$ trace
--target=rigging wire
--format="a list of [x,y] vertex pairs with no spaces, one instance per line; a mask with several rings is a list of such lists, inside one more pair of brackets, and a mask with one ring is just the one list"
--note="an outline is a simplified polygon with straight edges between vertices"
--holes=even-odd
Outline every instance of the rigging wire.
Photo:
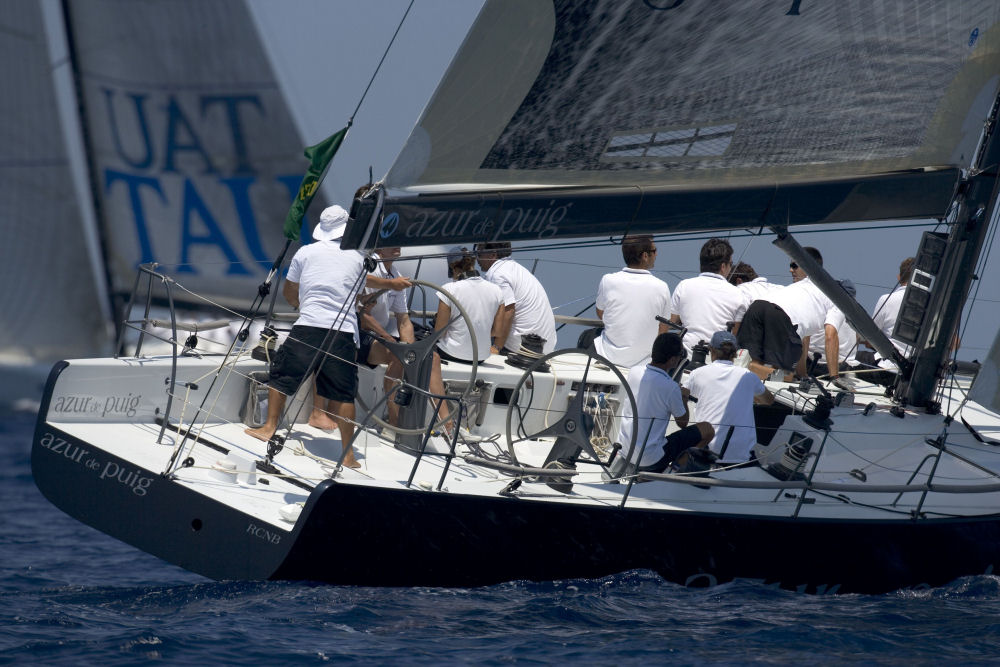
[[409,4],[401,19],[380,60],[372,75],[372,76],[347,124],[349,128],[352,125],[355,117],[372,85],[394,42],[414,3],[414,0],[410,0]]

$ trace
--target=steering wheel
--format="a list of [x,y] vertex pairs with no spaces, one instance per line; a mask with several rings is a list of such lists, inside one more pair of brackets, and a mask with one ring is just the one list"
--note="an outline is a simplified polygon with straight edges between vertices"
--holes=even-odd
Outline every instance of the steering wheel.
[[[421,365],[426,361],[430,361],[437,342],[444,334],[448,327],[444,327],[413,343],[393,342],[379,340],[403,365],[403,374],[402,383],[420,387],[422,383],[419,378]],[[451,294],[440,286],[423,280],[411,279],[411,284],[431,289],[445,296],[449,301],[453,310],[460,313],[449,321],[449,326],[461,317],[469,331],[473,350],[478,350],[478,342],[470,317],[460,302]],[[423,435],[427,428],[405,428],[391,424],[374,413],[365,403],[358,393],[355,399],[362,409],[369,414],[369,418],[384,429],[402,435]],[[475,383],[479,361],[475,357],[471,363],[469,380],[464,391],[457,397],[457,401],[466,401]],[[439,428],[452,419],[457,409],[453,407],[446,416],[434,423],[432,429]],[[402,384],[397,383],[389,392],[395,393]],[[392,396],[387,396],[385,400],[392,400]]]
[[[622,372],[611,362],[591,349],[576,348],[554,351],[536,360],[523,374],[514,389],[506,414],[506,435],[508,451],[512,460],[517,464],[515,445],[525,440],[543,438],[564,438],[585,452],[607,472],[606,465],[595,451],[590,439],[590,431],[587,427],[588,416],[584,411],[584,403],[587,393],[587,380],[592,362],[598,362],[609,367],[619,381],[629,401],[633,420],[636,420],[637,413],[635,397]],[[555,423],[536,432],[517,439],[513,438],[512,421],[514,412],[518,407],[516,402],[522,388],[535,370],[554,358],[568,354],[583,355],[587,357],[586,365],[575,396],[571,399],[564,415]],[[635,447],[637,429],[633,425],[630,441],[618,455],[630,458]],[[518,431],[522,430],[519,422]]]

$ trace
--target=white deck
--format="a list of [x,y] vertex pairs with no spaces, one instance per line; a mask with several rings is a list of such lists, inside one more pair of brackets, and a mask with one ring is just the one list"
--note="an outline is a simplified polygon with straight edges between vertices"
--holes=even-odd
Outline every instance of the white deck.
[[[907,409],[904,419],[892,415],[880,388],[858,383],[854,406],[833,409],[834,428],[822,445],[822,456],[812,482],[843,485],[842,490],[820,491],[785,488],[761,466],[712,472],[713,479],[770,484],[770,488],[702,487],[656,480],[632,484],[625,508],[781,517],[795,516],[836,519],[911,520],[910,512],[919,506],[925,516],[982,515],[1000,511],[1000,493],[863,493],[865,486],[926,483],[938,449],[926,443],[946,432],[948,452],[939,458],[933,477],[934,484],[1000,485],[1000,447],[978,441],[956,418],[946,429],[943,418]],[[297,423],[288,433],[284,448],[272,461],[282,474],[256,473],[256,483],[249,483],[245,474],[233,479],[215,469],[222,460],[260,461],[266,456],[267,444],[244,434],[244,426],[231,412],[247,391],[241,370],[209,411],[209,423],[194,425],[195,435],[228,451],[228,455],[189,437],[177,460],[193,459],[194,465],[174,468],[173,479],[208,498],[246,513],[278,529],[290,530],[294,524],[281,516],[292,505],[306,502],[311,487],[334,475],[341,452],[340,436]],[[151,394],[150,406],[163,403],[163,377],[168,361],[71,363],[53,396],[53,401],[76,395],[86,385],[92,401],[78,400],[101,407],[81,414],[63,410],[64,420],[50,412],[50,424],[156,475],[165,471],[180,436],[168,429],[161,445],[156,442],[160,429],[154,422],[157,409],[144,407]],[[354,447],[362,468],[337,471],[336,483],[404,488],[412,472],[412,491],[496,497],[515,477],[465,460],[478,452],[461,443],[438,492],[446,457],[425,453],[414,473],[415,456],[370,431],[361,432]],[[627,484],[605,482],[597,465],[580,464],[571,494],[562,493],[528,476],[512,495],[523,501],[619,507]],[[554,422],[565,411],[566,392],[581,369],[568,363],[557,366],[551,374],[537,374],[534,389]],[[471,430],[478,437],[497,436],[496,442],[481,443],[482,450],[495,455],[506,453],[505,423],[506,407],[491,403],[482,425]],[[494,359],[480,367],[479,378],[498,386],[512,386],[522,373]],[[977,405],[967,405],[961,414],[984,435],[1000,432],[1000,420]],[[517,460],[525,465],[541,465],[552,443],[541,439],[517,445]],[[804,425],[800,416],[790,416],[771,444],[784,444],[793,430],[814,437],[816,453],[825,433]],[[115,419],[113,404],[100,391],[112,396],[143,396],[136,406],[137,418]],[[780,403],[801,408],[811,397],[785,384],[772,384]],[[173,426],[183,411],[186,421],[198,412],[197,405],[182,402],[191,392],[178,390],[171,412]],[[204,360],[183,362],[179,376],[203,377]],[[439,453],[448,452],[448,441],[433,435],[427,449]],[[587,382],[610,381],[607,371],[593,371]],[[203,380],[194,394],[198,402],[209,388]],[[450,380],[461,381],[463,369],[450,368]],[[532,419],[543,425],[547,411],[539,408]],[[870,401],[876,408],[865,416],[862,409]]]

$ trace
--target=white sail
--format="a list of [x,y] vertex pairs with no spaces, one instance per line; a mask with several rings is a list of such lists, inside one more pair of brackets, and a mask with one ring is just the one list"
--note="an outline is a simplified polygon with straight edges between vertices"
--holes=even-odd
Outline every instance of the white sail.
[[284,243],[281,226],[306,167],[300,140],[246,5],[242,0],[126,3],[100,0],[67,4],[68,27],[79,74],[93,178],[98,195],[112,288],[118,294],[131,290],[137,264],[154,261],[190,289],[214,301],[243,303],[252,296]]
[[[3,230],[0,258],[7,281],[0,293],[0,362],[6,366],[5,379],[17,368],[29,368],[36,364],[46,365],[64,356],[103,353],[109,350],[106,312],[88,253],[84,213],[76,197],[53,77],[53,69],[42,4],[33,0],[10,0],[0,15],[0,86],[5,92],[0,102],[4,123],[0,125],[0,224]],[[5,381],[4,397],[17,388],[34,395],[38,388]]]

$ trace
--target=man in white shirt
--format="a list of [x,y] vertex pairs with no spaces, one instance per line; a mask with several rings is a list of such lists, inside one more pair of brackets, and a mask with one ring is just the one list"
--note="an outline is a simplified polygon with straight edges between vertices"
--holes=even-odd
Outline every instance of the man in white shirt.
[[[359,358],[372,368],[382,365],[387,365],[384,381],[384,391],[389,392],[395,382],[401,378],[403,373],[403,363],[379,341],[415,343],[413,324],[409,317],[409,310],[405,291],[398,291],[368,288],[361,298],[358,316],[360,327],[360,341]],[[379,262],[373,274],[379,278],[391,280],[402,276],[393,266],[394,260],[400,256],[402,250],[398,247],[381,248],[373,257]],[[398,405],[390,399],[386,404],[390,423],[397,424]]]
[[[630,457],[627,449],[619,453],[623,457],[629,456],[629,463],[638,465],[639,469],[651,472],[662,472],[689,447],[705,448],[714,435],[711,425],[703,421],[689,426],[687,403],[690,392],[676,383],[670,374],[684,357],[681,338],[675,333],[662,333],[655,338],[651,351],[651,361],[647,366],[634,368],[629,376],[629,385],[635,387],[637,413],[634,419],[622,418],[618,442],[627,448],[631,440],[632,429],[637,427],[635,448]],[[680,429],[667,436],[666,431],[672,416]],[[620,470],[626,466],[620,464],[614,467]]]
[[671,303],[671,321],[684,326],[687,330],[683,342],[688,354],[701,340],[708,341],[714,332],[727,329],[729,323],[734,321],[733,332],[737,332],[750,301],[747,294],[729,283],[726,277],[732,269],[733,248],[725,239],[711,238],[703,245],[700,252],[700,275],[681,281],[674,290]]
[[492,353],[516,352],[520,349],[522,336],[535,334],[544,340],[543,353],[547,354],[556,348],[556,332],[554,315],[544,288],[535,276],[529,271],[510,258],[511,246],[509,242],[489,242],[475,246],[479,265],[485,273],[485,278],[500,287],[503,294],[504,306],[496,329],[493,333]]
[[626,236],[622,243],[622,255],[627,267],[615,273],[604,275],[600,282],[595,304],[597,316],[603,322],[603,331],[593,341],[596,352],[616,365],[630,368],[647,363],[650,357],[650,352],[657,335],[668,331],[668,325],[656,320],[656,315],[668,320],[670,316],[670,290],[665,282],[651,274],[656,258],[657,249],[650,235]]
[[[328,400],[343,446],[347,447],[353,436],[355,411],[354,400],[357,384],[356,360],[358,339],[358,325],[355,310],[356,295],[362,286],[400,290],[410,286],[408,278],[383,279],[365,273],[363,254],[355,250],[342,250],[340,244],[349,215],[342,207],[334,205],[325,209],[312,233],[314,242],[300,248],[292,258],[282,293],[291,306],[299,310],[299,316],[285,341],[275,354],[270,369],[268,411],[264,425],[255,429],[245,429],[247,434],[267,442],[275,435],[287,396],[295,394],[303,380],[312,372],[317,374],[316,390],[320,397]],[[352,451],[347,449],[342,463],[349,467],[360,467]]]
[[[485,361],[491,355],[490,335],[496,328],[504,309],[502,291],[499,286],[485,279],[475,269],[475,258],[465,247],[455,246],[450,248],[446,257],[448,274],[453,279],[441,286],[465,311],[471,325],[471,330],[459,312],[456,304],[441,293],[437,294],[439,300],[435,320],[435,331],[446,330],[436,343],[429,385],[430,392],[439,396],[445,395],[441,366],[443,361],[451,363],[468,364]],[[441,402],[438,407],[438,414],[441,419],[447,418],[455,408],[451,403]],[[450,419],[443,427],[451,434],[455,423]],[[473,334],[476,340],[473,346]]]
[[475,258],[466,248],[456,246],[449,249],[446,259],[452,280],[443,284],[442,288],[460,303],[470,318],[476,339],[476,348],[472,343],[472,336],[464,320],[448,298],[439,293],[438,311],[435,317],[435,330],[446,329],[445,334],[437,341],[437,350],[442,359],[462,363],[483,362],[491,355],[490,334],[496,329],[504,311],[503,290],[496,284],[485,279],[475,269]]
[[[912,275],[914,257],[908,257],[901,262],[898,275],[898,284],[892,292],[880,296],[876,303],[873,313],[873,319],[877,325],[890,340],[899,352],[905,356],[909,356],[911,350],[909,346],[895,339],[891,338],[902,303],[906,288]],[[881,367],[895,370],[895,364],[890,360],[886,360],[877,356],[876,359]]]
[[[902,355],[909,356],[913,350],[902,341],[896,340],[892,336],[908,283],[912,276],[914,257],[909,257],[900,262],[897,285],[890,293],[881,295],[877,300],[872,316],[874,322]],[[897,368],[895,363],[870,350],[864,349],[857,352],[857,359],[865,369],[863,378],[874,383],[890,386],[895,382]],[[875,370],[880,368],[885,370]]]
[[[807,369],[810,359],[819,353],[820,357],[814,371],[814,375],[829,375],[835,382],[839,377],[839,372],[858,363],[856,359],[857,335],[847,322],[843,312],[832,306],[827,315],[822,331],[815,332],[809,339],[806,360]],[[805,271],[793,260],[790,264],[790,272],[795,283],[807,278]],[[823,262],[821,254],[816,248],[806,246],[805,250],[822,266]],[[857,294],[852,281],[844,280],[840,283],[852,298]],[[839,360],[831,366],[827,363],[827,359],[835,357]]]
[[[817,353],[821,355],[820,359],[816,366],[815,375],[827,375],[832,378],[837,378],[841,372],[856,368],[859,364],[856,358],[858,340],[856,332],[847,322],[843,312],[835,306],[830,311],[824,325],[825,335],[811,340],[809,348],[809,355],[814,357]],[[838,358],[838,362],[832,366],[828,361],[835,353]],[[849,289],[848,294],[854,295]],[[844,280],[842,284],[850,282]]]
[[[806,357],[811,336],[825,336],[825,326],[834,304],[812,282],[808,277],[800,277],[795,273],[803,270],[793,261],[790,266],[795,282],[768,295],[766,299],[755,300],[748,309],[737,338],[741,347],[747,349],[751,357],[749,368],[762,379],[766,379],[777,369],[793,371],[800,376],[806,375]],[[816,248],[804,248],[808,252],[822,265],[822,257]]]
[[716,433],[708,445],[719,457],[722,463],[738,463],[748,461],[753,447],[756,442],[756,432],[753,408],[754,403],[769,405],[775,399],[757,376],[749,370],[732,365],[738,349],[737,338],[727,331],[718,331],[710,338],[711,363],[691,371],[684,382],[692,398],[697,400],[695,412],[698,419],[710,423]]
[[766,277],[758,275],[751,265],[740,261],[732,270],[729,275],[729,282],[736,286],[748,296],[750,304],[757,299],[765,298],[773,290],[782,288],[783,285],[769,282]]

